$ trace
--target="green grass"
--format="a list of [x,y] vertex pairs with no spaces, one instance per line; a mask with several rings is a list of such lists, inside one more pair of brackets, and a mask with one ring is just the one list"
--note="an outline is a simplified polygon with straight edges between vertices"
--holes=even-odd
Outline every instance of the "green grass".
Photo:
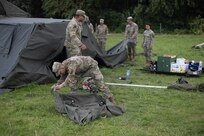
[[[14,92],[6,93],[0,96],[0,136],[65,136],[73,135],[80,136],[138,136],[189,136],[204,136],[204,94],[199,92],[191,92],[172,90],[129,87],[110,86],[110,89],[116,98],[116,103],[127,108],[127,113],[121,116],[109,118],[104,118],[98,119],[84,126],[76,124],[66,117],[56,112],[54,108],[54,101],[53,97],[50,93],[51,84],[45,85],[39,85],[31,84],[29,86],[15,90]],[[156,35],[155,41],[154,52],[157,56],[165,54],[172,54],[189,59],[200,60],[204,61],[204,50],[199,50],[191,49],[191,46],[203,42],[204,36],[186,35]],[[101,70],[104,75],[106,82],[114,82],[153,85],[160,85],[165,86],[177,80],[180,76],[175,75],[155,74],[144,72],[140,70],[144,64],[144,56],[136,56],[136,62],[131,63],[130,69],[131,71],[131,76],[130,81],[122,81],[118,80],[119,76],[125,75],[128,67],[117,67],[113,69],[105,68],[101,68]],[[111,47],[123,39],[123,34],[110,34],[107,45],[107,49]],[[194,84],[204,82],[204,77],[189,77],[185,79]],[[137,53],[143,52],[141,45],[141,35],[139,35],[139,41],[137,47]],[[66,92],[65,88],[62,92]],[[156,56],[153,58],[156,60]]]

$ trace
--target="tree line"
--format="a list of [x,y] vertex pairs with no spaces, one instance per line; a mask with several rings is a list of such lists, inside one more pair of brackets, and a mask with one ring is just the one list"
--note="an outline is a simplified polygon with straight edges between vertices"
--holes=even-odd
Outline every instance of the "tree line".
[[104,18],[107,25],[112,32],[121,32],[125,30],[126,20],[128,16],[132,16],[134,19],[134,21],[139,25],[141,32],[144,27],[145,23],[150,23],[155,31],[169,32],[184,33],[192,33],[199,34],[203,33],[204,29],[204,0],[110,0],[50,0],[8,0],[31,14],[33,17],[64,18],[71,19],[77,9],[81,9],[85,10],[91,21],[93,25],[98,24],[100,18]]

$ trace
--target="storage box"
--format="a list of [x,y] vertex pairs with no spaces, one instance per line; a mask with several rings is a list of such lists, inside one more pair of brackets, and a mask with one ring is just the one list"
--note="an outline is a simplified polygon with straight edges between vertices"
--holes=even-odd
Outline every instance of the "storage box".
[[176,61],[177,64],[181,65],[185,64],[186,59],[184,58],[177,58]]
[[190,63],[189,61],[189,64],[187,74],[192,75],[200,75],[202,72],[202,61],[198,62],[191,61]]
[[170,72],[175,73],[179,73],[180,69],[179,65],[177,64],[171,64],[171,67]]
[[174,55],[173,57],[171,56],[169,57],[159,56],[157,62],[157,71],[160,72],[170,72],[171,66],[171,64],[176,63],[176,58]]
[[198,71],[200,68],[200,64],[201,63],[192,61],[190,62],[189,63],[189,68],[188,69],[192,71]]
[[175,73],[186,73],[188,69],[188,64],[186,64],[180,65],[176,63],[177,64],[171,64],[171,68],[170,72]]
[[189,64],[182,64],[184,65],[179,65],[180,73],[186,73],[188,69]]

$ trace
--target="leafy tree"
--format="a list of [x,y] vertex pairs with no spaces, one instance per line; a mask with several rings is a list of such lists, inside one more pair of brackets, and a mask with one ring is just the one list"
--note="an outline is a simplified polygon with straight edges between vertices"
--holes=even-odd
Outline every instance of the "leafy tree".
[[98,23],[100,18],[104,18],[106,23],[111,31],[115,31],[119,32],[124,31],[127,16],[132,16],[138,25],[143,28],[144,24],[148,22],[152,24],[154,30],[159,30],[159,25],[161,22],[163,29],[172,31],[175,29],[180,30],[178,29],[183,29],[195,31],[196,22],[203,22],[201,21],[204,17],[204,0],[82,0],[22,0],[8,0],[31,14],[34,17],[45,17],[62,18],[66,18],[71,19],[77,9],[81,9],[85,10],[91,21],[94,25]]
[[138,5],[140,6],[136,7],[134,11],[136,18],[138,18],[139,25],[140,24],[145,24],[145,22],[149,22],[153,24],[158,29],[160,23],[162,23],[165,28],[168,29],[175,29],[190,28],[189,22],[190,22],[195,19],[197,15],[202,14],[202,16],[204,16],[202,11],[204,11],[199,5],[202,3],[204,4],[204,2],[201,0],[151,0],[149,3],[144,5],[140,4]]

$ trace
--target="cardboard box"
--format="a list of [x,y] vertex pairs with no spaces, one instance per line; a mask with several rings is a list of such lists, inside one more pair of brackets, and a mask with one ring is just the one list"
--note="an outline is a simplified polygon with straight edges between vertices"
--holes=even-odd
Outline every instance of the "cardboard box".
[[176,62],[178,65],[182,65],[185,64],[185,60],[187,59],[184,58],[178,58],[177,57]]
[[179,73],[180,69],[179,65],[177,64],[171,64],[170,72],[175,73]]
[[164,55],[163,56],[163,57],[176,58],[178,56],[170,54],[166,54]]
[[178,65],[180,64],[171,64],[171,67],[170,72],[175,73],[186,73],[188,69],[188,64]]
[[180,73],[185,73],[189,70],[188,69],[189,64],[182,64],[184,65],[179,65]]

